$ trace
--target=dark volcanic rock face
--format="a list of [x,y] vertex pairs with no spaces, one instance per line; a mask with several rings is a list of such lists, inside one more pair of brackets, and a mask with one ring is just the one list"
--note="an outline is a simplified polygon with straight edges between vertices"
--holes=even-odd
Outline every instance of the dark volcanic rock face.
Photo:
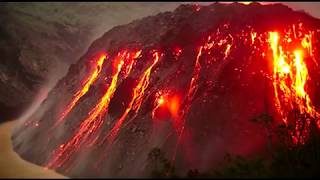
[[[44,86],[52,86],[61,76],[65,75],[69,65],[74,62],[77,58],[71,56],[79,56],[77,53],[81,52],[85,46],[76,41],[82,36],[88,32],[84,31],[74,32],[70,31],[66,25],[48,21],[37,16],[13,9],[17,6],[10,4],[2,4],[0,9],[1,19],[0,17],[1,24],[0,28],[1,34],[1,46],[0,50],[1,54],[2,62],[0,66],[0,101],[1,115],[4,120],[9,119],[13,119],[19,117],[21,112],[27,108],[33,100],[40,89]],[[88,41],[84,38],[82,38],[84,42]]]
[[[285,6],[279,5],[261,5],[257,4],[245,5],[235,3],[230,5],[214,4],[200,8],[192,5],[182,5],[173,12],[167,12],[138,20],[126,25],[115,27],[93,43],[87,52],[76,64],[71,66],[67,75],[58,82],[38,111],[31,117],[27,123],[16,128],[13,137],[15,150],[26,160],[56,169],[63,174],[73,177],[140,177],[149,176],[148,154],[153,147],[160,147],[174,164],[178,174],[184,174],[188,169],[195,168],[205,170],[217,166],[226,153],[237,154],[247,156],[266,151],[267,134],[263,127],[249,120],[264,113],[274,114],[272,87],[270,62],[271,54],[268,42],[268,32],[283,29],[301,22],[308,28],[315,30],[320,26],[320,22],[304,13],[296,12]],[[158,104],[165,112],[152,113],[157,111],[155,104],[158,92],[170,92],[168,96],[176,95],[178,100],[165,99],[168,109]],[[62,121],[54,126],[68,106],[80,93],[81,96]],[[106,53],[107,57],[100,67],[96,64],[102,53]],[[82,94],[77,91],[90,84],[87,92]],[[91,81],[94,71],[99,75]],[[126,71],[133,60],[131,71]],[[130,52],[134,52],[135,58],[131,58]]]

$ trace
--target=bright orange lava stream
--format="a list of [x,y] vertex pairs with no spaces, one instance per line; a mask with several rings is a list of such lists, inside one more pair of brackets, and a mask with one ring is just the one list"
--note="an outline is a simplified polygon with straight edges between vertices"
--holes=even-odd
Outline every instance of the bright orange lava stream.
[[82,83],[83,85],[81,89],[82,90],[77,91],[69,105],[67,107],[59,118],[55,123],[53,127],[55,127],[62,122],[65,118],[70,112],[82,96],[84,96],[88,91],[90,87],[97,79],[97,78],[101,71],[102,67],[103,64],[107,56],[105,53],[101,55],[96,63],[96,66],[93,72],[87,79],[84,83]]
[[[127,51],[123,51],[125,52],[119,53],[114,62],[113,72],[112,76],[112,80],[110,84],[105,93],[96,106],[89,112],[89,116],[82,122],[77,132],[70,141],[65,144],[60,145],[60,147],[54,154],[53,158],[47,165],[48,168],[55,167],[59,167],[63,165],[70,157],[70,155],[77,151],[80,147],[80,143],[86,141],[89,136],[99,128],[100,128],[103,122],[102,118],[105,114],[107,112],[110,101],[113,96],[116,89],[118,79],[121,69],[125,62],[126,58]],[[134,56],[131,55],[127,57],[137,57],[136,52]],[[130,73],[130,69],[125,72]],[[100,115],[100,117],[97,121],[97,119]],[[127,76],[127,74],[124,75]]]
[[160,58],[159,54],[158,52],[154,52],[153,57],[153,63],[146,69],[135,88],[133,90],[133,96],[128,106],[125,111],[107,135],[106,138],[111,144],[117,135],[124,121],[128,115],[131,110],[134,110],[136,115],[139,110],[142,103],[143,98],[145,91],[149,85],[150,81],[150,76],[152,68],[157,64]]
[[[288,117],[288,112],[292,111],[297,109],[301,115],[307,115],[312,118],[316,119],[317,122],[320,117],[320,114],[316,111],[312,104],[309,94],[305,91],[307,79],[309,78],[308,74],[308,70],[306,64],[304,60],[304,51],[300,49],[296,49],[288,55],[284,53],[282,46],[280,44],[280,38],[278,32],[269,32],[269,41],[273,54],[273,82],[275,98],[276,108],[280,114],[285,124],[287,125],[293,121]],[[310,118],[303,118],[307,120],[299,123],[299,118],[295,115],[295,131],[291,132],[291,134],[294,143],[304,143],[304,139],[306,138],[309,125],[310,125]],[[311,42],[308,44],[306,40],[302,40],[301,44],[303,48],[307,49],[309,53],[313,51],[310,50],[311,46]]]

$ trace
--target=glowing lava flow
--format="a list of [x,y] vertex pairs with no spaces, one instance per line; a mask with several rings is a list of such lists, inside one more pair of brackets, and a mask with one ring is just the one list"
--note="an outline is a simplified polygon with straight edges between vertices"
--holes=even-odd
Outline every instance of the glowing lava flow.
[[166,103],[167,103],[167,94],[165,94],[161,92],[157,92],[156,97],[156,99],[154,103],[154,108],[152,112],[152,119],[155,119],[155,114],[157,109]]
[[229,56],[230,52],[231,46],[230,44],[227,44],[227,47],[226,47],[224,59],[225,59]]
[[315,66],[319,66],[317,61],[314,56],[312,42],[312,36],[313,38],[311,31],[309,34],[305,34],[305,35],[301,42],[302,47],[307,49],[310,55],[313,60],[313,62],[317,65]]
[[[320,118],[320,114],[316,111],[312,104],[311,100],[308,93],[305,90],[307,79],[309,78],[308,74],[308,70],[305,62],[304,61],[304,50],[295,49],[292,53],[288,55],[284,53],[282,47],[279,43],[280,38],[278,32],[269,32],[269,41],[273,54],[273,82],[275,97],[276,108],[284,122],[288,126],[291,122],[295,127],[295,131],[290,132],[294,143],[301,143],[303,144],[308,132],[308,128],[310,124],[310,119],[305,115],[307,115],[312,118],[316,120],[319,127],[318,119]],[[306,116],[301,119],[295,115],[292,121],[289,117],[289,113],[293,112],[294,110],[298,110],[300,114]],[[306,46],[306,42],[302,41],[302,45],[310,52],[311,44]]]
[[107,56],[106,54],[102,54],[101,56],[96,63],[96,66],[94,71],[93,72],[85,82],[84,82],[82,87],[81,90],[77,91],[72,100],[65,110],[64,110],[62,114],[59,118],[55,123],[53,127],[55,127],[63,121],[63,120],[70,112],[82,96],[84,96],[88,91],[90,87],[97,79],[97,78],[101,71],[102,67],[103,64]]
[[149,85],[150,81],[150,77],[151,71],[153,68],[158,62],[160,58],[158,52],[154,52],[153,57],[153,61],[151,65],[146,69],[135,88],[133,90],[133,96],[130,102],[125,111],[107,135],[106,138],[111,144],[117,135],[124,121],[128,115],[131,110],[134,110],[136,115],[139,110],[142,103],[143,97],[146,89]]
[[[198,51],[195,64],[194,70],[187,94],[186,103],[185,107],[182,111],[181,116],[180,114],[180,119],[185,119],[184,117],[185,115],[189,110],[191,103],[196,92],[198,87],[198,83],[197,85],[199,79],[201,67],[200,60],[201,54],[202,56],[203,46],[201,46]],[[183,122],[182,130],[184,128],[184,124],[186,124]]]
[[[89,112],[89,116],[82,122],[78,130],[71,140],[64,144],[60,145],[60,147],[54,154],[53,158],[47,165],[48,168],[55,167],[59,167],[65,163],[70,157],[70,156],[80,148],[81,142],[85,142],[89,136],[99,128],[100,128],[103,122],[101,118],[103,117],[107,111],[110,101],[113,96],[116,89],[118,78],[125,61],[127,53],[125,50],[125,52],[119,53],[115,60],[113,69],[112,80],[110,84],[105,93],[96,106]],[[97,120],[98,116],[100,116],[100,119]],[[126,70],[127,73],[131,71]],[[137,57],[136,55],[133,57]],[[129,56],[127,57],[131,57],[133,56]],[[124,75],[127,76],[127,74]]]
[[135,59],[136,59],[140,56],[142,51],[140,49],[139,51],[132,53],[128,53],[126,59],[129,61],[124,71],[124,77],[123,77],[124,79],[127,78],[131,71],[133,66],[134,66],[135,61],[136,63]]
[[[202,54],[203,48],[203,46],[200,46],[200,47],[197,54],[196,59],[195,65],[191,81],[190,80],[189,88],[188,90],[184,108],[181,112],[176,121],[176,123],[181,129],[177,128],[178,132],[179,136],[178,135],[178,140],[173,156],[172,161],[174,161],[176,156],[177,150],[178,147],[181,141],[182,136],[184,131],[186,118],[185,117],[186,113],[189,111],[191,104],[191,103],[198,88],[198,82],[200,74],[201,66],[200,62],[200,58]],[[180,125],[179,123],[181,123],[181,127]]]
[[251,44],[254,44],[254,42],[257,36],[257,33],[256,32],[252,32],[251,35]]

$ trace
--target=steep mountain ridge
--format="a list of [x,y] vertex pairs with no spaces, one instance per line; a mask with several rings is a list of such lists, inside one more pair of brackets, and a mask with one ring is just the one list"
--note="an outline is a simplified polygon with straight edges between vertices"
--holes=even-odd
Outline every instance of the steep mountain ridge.
[[[144,177],[149,175],[148,154],[154,147],[161,147],[179,175],[194,167],[204,171],[219,164],[226,153],[238,154],[246,156],[267,151],[268,134],[261,125],[253,123],[249,120],[264,113],[271,114],[276,120],[275,125],[293,121],[300,128],[295,119],[290,119],[287,113],[292,111],[286,102],[299,106],[299,112],[313,119],[312,122],[318,123],[317,103],[315,94],[319,91],[319,74],[317,70],[318,41],[320,21],[302,12],[297,12],[281,4],[263,5],[256,3],[245,5],[237,3],[227,4],[214,3],[208,6],[182,5],[172,12],[167,12],[137,20],[125,25],[115,27],[93,42],[85,55],[81,57],[77,63],[71,66],[67,75],[58,82],[41,106],[26,123],[17,128],[13,136],[15,150],[26,160],[51,168],[71,177]],[[294,142],[302,132],[303,140],[307,138],[308,128],[289,132]],[[286,83],[282,84],[289,72],[295,83],[286,91]],[[305,81],[306,76],[296,72],[305,67],[310,69],[307,85]],[[302,48],[306,58],[301,58],[299,52],[294,51],[296,47]],[[315,89],[312,94],[301,90],[307,86]],[[280,106],[274,103],[275,94],[278,90],[281,95],[277,96]],[[288,66],[284,66],[281,57],[288,61]],[[287,56],[282,55],[282,48],[286,50]],[[304,93],[300,98],[299,93]]]

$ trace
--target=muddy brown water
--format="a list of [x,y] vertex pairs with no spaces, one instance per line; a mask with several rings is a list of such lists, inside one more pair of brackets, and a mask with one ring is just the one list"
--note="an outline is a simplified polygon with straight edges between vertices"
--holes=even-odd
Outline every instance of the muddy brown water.
[[0,178],[68,178],[59,174],[54,171],[45,169],[44,167],[41,167],[28,162],[20,158],[13,150],[11,140],[11,134],[13,127],[17,124],[17,120],[13,121],[11,121],[3,123],[0,124],[0,143],[1,141],[0,150]]

